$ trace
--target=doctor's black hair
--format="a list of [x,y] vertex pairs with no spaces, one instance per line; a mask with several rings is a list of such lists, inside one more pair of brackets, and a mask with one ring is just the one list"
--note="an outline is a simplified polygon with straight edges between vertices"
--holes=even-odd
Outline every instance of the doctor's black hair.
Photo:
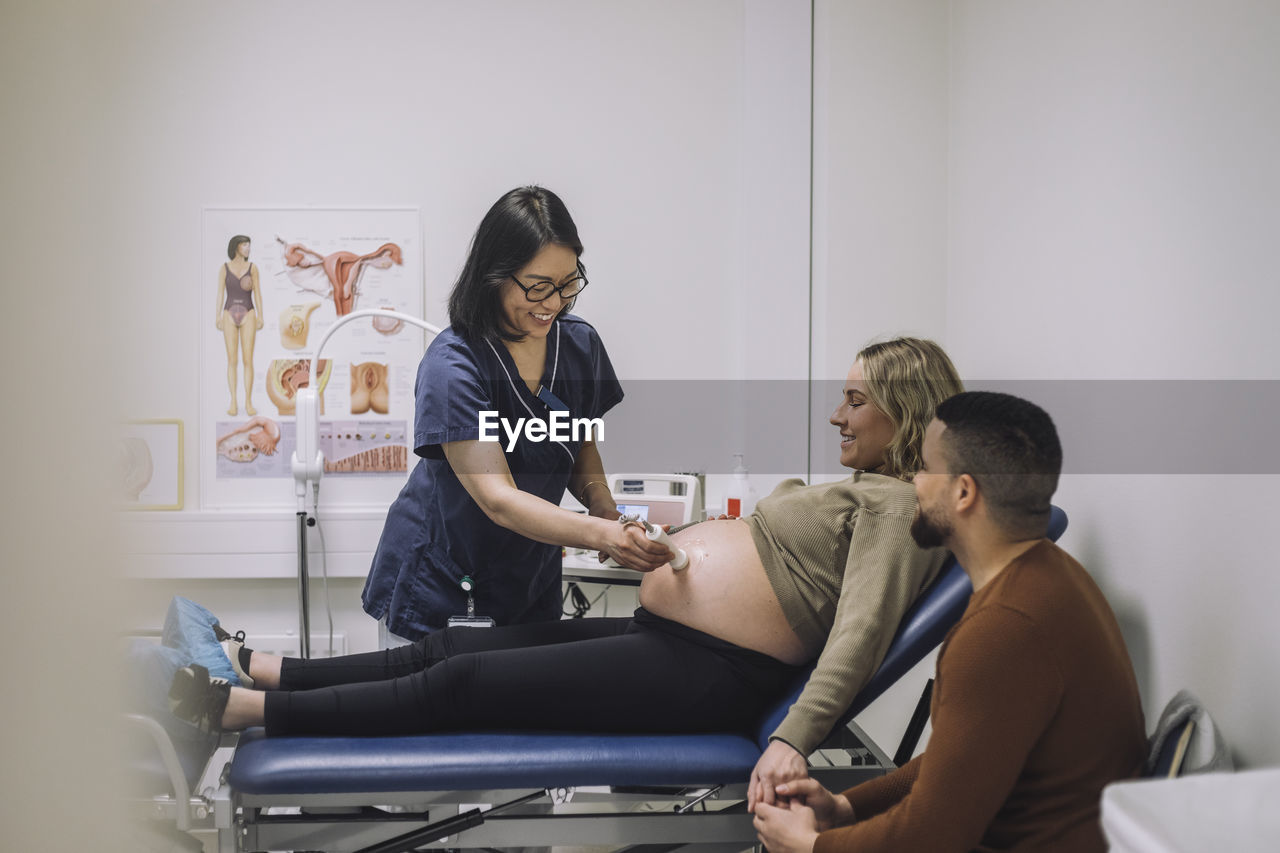
[[1015,396],[998,392],[970,391],[952,396],[938,405],[935,416],[947,427],[942,435],[941,449],[950,477],[968,473],[974,480],[987,505],[992,520],[1014,541],[1046,536],[1050,514],[1050,501],[1057,487],[1063,459],[1062,449],[1055,425],[1048,413],[1033,403]]
[[[502,305],[502,291],[509,278],[527,264],[546,246],[552,244],[565,246],[580,256],[583,250],[576,226],[565,205],[555,193],[540,186],[525,186],[507,192],[487,212],[474,235],[465,264],[449,296],[448,309],[450,323],[454,330],[465,338],[474,340],[499,338],[513,341],[522,340],[524,336],[512,330],[504,320]],[[575,300],[570,299],[563,304],[560,315],[571,310]]]
[[234,259],[239,244],[246,242],[251,242],[250,237],[243,235],[234,235],[228,243],[227,254],[228,259]]

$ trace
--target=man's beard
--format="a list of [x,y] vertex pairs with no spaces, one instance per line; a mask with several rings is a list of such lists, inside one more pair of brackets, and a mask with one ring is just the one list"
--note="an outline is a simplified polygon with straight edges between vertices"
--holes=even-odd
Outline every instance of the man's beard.
[[911,524],[910,533],[913,539],[920,548],[931,548],[943,546],[952,534],[952,527],[948,519],[937,514],[928,513],[923,507],[918,507],[916,515]]

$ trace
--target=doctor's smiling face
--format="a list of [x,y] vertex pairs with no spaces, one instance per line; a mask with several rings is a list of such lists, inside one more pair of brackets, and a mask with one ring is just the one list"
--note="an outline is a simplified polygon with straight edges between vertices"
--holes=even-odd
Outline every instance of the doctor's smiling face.
[[859,470],[875,471],[884,464],[886,451],[895,434],[896,428],[892,420],[873,403],[866,387],[861,361],[855,361],[846,379],[841,403],[831,415],[829,422],[840,429],[840,462],[842,466]]
[[531,301],[525,289],[535,298],[545,289],[568,284],[568,290],[574,290],[573,280],[579,278],[578,257],[572,248],[553,243],[545,246],[505,284],[502,294],[502,315],[510,331],[532,338],[545,338],[555,318],[570,300],[563,297],[559,291],[552,290],[546,298],[540,301]]

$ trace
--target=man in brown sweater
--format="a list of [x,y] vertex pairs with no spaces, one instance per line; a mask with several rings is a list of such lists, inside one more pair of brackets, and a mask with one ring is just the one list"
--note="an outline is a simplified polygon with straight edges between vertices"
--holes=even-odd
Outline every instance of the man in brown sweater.
[[755,805],[757,833],[771,853],[858,851],[1105,851],[1098,819],[1100,795],[1105,784],[1139,774],[1145,753],[1145,728],[1134,673],[1116,620],[1100,590],[1081,566],[1044,536],[1063,456],[1055,428],[1044,410],[1016,397],[987,392],[966,392],[941,403],[924,439],[924,467],[914,480],[919,504],[911,534],[922,547],[946,545],[968,572],[975,591],[961,620],[950,632],[939,653],[931,713],[933,732],[925,752],[894,772],[834,796],[811,778],[778,787],[787,803]]

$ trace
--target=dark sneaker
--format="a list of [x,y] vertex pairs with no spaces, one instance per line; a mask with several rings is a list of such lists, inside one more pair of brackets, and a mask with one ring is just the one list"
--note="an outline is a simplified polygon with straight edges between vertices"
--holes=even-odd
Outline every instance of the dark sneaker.
[[208,669],[198,664],[192,664],[176,671],[168,695],[170,710],[180,719],[194,724],[204,733],[219,733],[223,730],[221,720],[229,698],[231,684],[227,679],[209,677]]
[[[251,689],[254,687],[254,680],[249,674],[246,667],[241,662],[242,654],[241,650],[245,648],[246,635],[243,630],[237,631],[234,635],[229,633],[216,622],[213,627],[217,641],[226,644],[225,649],[228,658],[241,686]],[[252,653],[252,649],[246,649],[245,657],[249,657]]]

